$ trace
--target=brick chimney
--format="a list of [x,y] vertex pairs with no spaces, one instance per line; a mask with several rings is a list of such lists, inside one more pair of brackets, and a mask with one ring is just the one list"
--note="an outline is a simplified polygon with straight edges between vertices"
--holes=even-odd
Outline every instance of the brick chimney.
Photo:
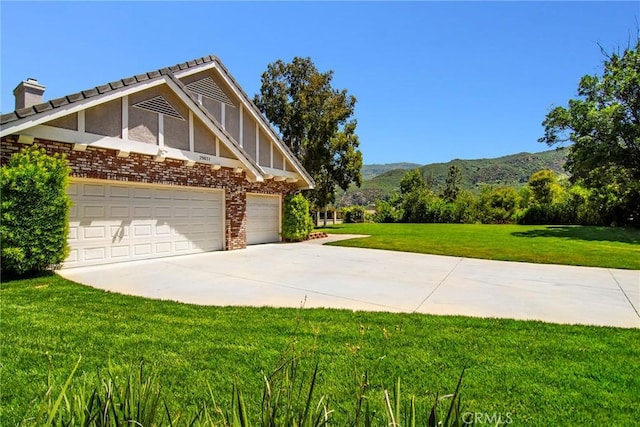
[[15,97],[15,110],[32,106],[43,102],[43,95],[45,90],[45,86],[40,85],[36,79],[32,78],[28,78],[27,80],[23,81],[14,89],[13,93]]

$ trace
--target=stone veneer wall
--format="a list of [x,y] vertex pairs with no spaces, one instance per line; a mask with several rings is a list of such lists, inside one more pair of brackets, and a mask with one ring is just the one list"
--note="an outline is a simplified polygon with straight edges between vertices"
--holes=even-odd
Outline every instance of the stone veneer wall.
[[[72,144],[45,140],[36,139],[35,144],[46,149],[49,154],[60,152],[66,155],[72,170],[71,177],[133,182],[225,189],[225,246],[227,250],[246,248],[246,193],[278,194],[284,196],[297,190],[295,185],[283,182],[267,181],[260,183],[252,183],[246,180],[245,173],[237,174],[230,168],[223,167],[215,172],[210,165],[197,163],[191,167],[187,166],[181,161],[167,158],[164,162],[157,162],[150,156],[134,153],[122,158],[116,156],[116,151],[102,148],[88,147],[85,152],[72,150]],[[13,153],[17,152],[26,145],[18,143],[15,137],[10,136],[1,138],[0,164],[4,165]]]

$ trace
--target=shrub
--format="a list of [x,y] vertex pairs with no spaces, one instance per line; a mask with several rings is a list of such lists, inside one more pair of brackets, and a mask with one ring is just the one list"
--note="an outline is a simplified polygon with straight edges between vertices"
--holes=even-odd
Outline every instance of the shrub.
[[517,223],[523,225],[532,225],[549,224],[549,210],[544,207],[540,205],[533,205],[519,212],[518,213],[515,218]]
[[399,221],[401,217],[401,212],[399,212],[391,202],[382,200],[377,200],[375,206],[375,213],[373,216],[373,221],[379,223],[393,223]]
[[499,224],[512,222],[518,205],[518,193],[514,188],[508,187],[501,187],[495,188],[487,187],[483,187],[478,202],[479,219],[484,223],[497,223]]
[[282,237],[288,241],[301,241],[307,239],[312,231],[314,226],[313,221],[309,213],[309,204],[306,198],[301,194],[290,195],[285,198],[285,206],[282,233]]
[[454,202],[454,217],[452,222],[461,223],[474,223],[477,217],[476,206],[477,205],[476,198],[470,191],[463,190],[458,193],[458,197]]
[[350,207],[343,208],[344,222],[347,223],[365,223],[365,211],[364,207],[360,206],[352,206]]
[[66,192],[70,170],[64,155],[57,154],[53,156],[46,155],[45,150],[34,145],[24,149],[12,156],[7,164],[1,168],[0,176],[2,199],[2,220],[0,227],[2,272],[19,275],[58,268],[69,253],[67,238],[69,230],[68,218],[71,202]]
[[423,189],[418,189],[403,195],[402,208],[403,213],[402,216],[402,221],[409,223],[423,223],[430,222],[429,206],[431,199],[429,192]]

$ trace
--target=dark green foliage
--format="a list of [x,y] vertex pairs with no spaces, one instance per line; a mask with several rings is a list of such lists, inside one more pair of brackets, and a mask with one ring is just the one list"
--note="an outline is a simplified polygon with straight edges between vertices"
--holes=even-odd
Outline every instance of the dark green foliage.
[[445,181],[445,187],[443,191],[442,196],[447,202],[451,202],[455,201],[457,197],[460,190],[460,185],[462,177],[460,168],[455,164],[450,166],[448,172],[447,177]]
[[[453,164],[460,169],[460,177],[459,188],[478,194],[483,186],[509,186],[518,189],[524,186],[533,173],[542,169],[551,169],[558,175],[565,173],[563,167],[566,160],[567,148],[535,153],[523,153],[492,159],[454,160],[450,162],[425,165],[420,168],[422,176],[430,178],[432,192],[442,193],[446,185],[446,179],[450,168]],[[400,192],[400,182],[406,172],[407,168],[388,171],[369,179],[364,180],[360,188],[352,186],[344,193],[338,191],[336,206],[341,207],[355,204],[372,205],[379,199],[388,199],[395,192]]]
[[0,225],[2,273],[21,275],[55,268],[61,264],[67,256],[69,251],[67,240],[69,230],[68,213],[71,203],[66,191],[70,170],[64,155],[48,156],[44,150],[32,145],[13,155],[7,164],[1,168],[2,221]]
[[399,186],[401,195],[405,195],[411,192],[420,191],[426,188],[426,184],[424,178],[420,169],[416,169],[405,172],[400,182]]
[[[575,224],[590,225],[611,224],[614,222],[606,220],[606,210],[603,206],[599,206],[595,199],[595,192],[587,189],[578,184],[570,185],[567,179],[560,181],[552,171],[542,170],[532,175],[528,185],[519,192],[521,199],[519,204],[520,209],[515,215],[515,221],[520,224],[532,225],[551,224]],[[612,191],[606,191],[606,187],[603,191],[610,195]]]
[[[534,173],[527,184],[518,191],[511,187],[500,187],[484,186],[478,196],[466,190],[457,193],[455,200],[449,200],[444,196],[438,196],[428,189],[419,170],[407,171],[401,181],[403,193],[396,195],[388,201],[380,201],[376,203],[377,212],[373,216],[374,222],[441,223],[474,223],[499,224],[516,223],[530,225],[553,224],[608,225],[624,225],[629,211],[621,208],[620,200],[625,200],[640,196],[640,183],[619,182],[626,177],[621,174],[612,173],[607,175],[609,179],[597,188],[586,188],[581,180],[573,184],[563,175],[557,176],[553,171],[546,169]],[[448,193],[451,198],[455,192]]]
[[353,206],[347,207],[342,209],[344,221],[346,223],[361,223],[365,222],[365,218],[366,216],[364,207],[360,206]]
[[457,198],[453,203],[453,214],[452,223],[473,223],[477,221],[477,207],[476,209],[477,202],[475,196],[470,191],[464,190],[459,193]]
[[399,221],[403,213],[396,207],[397,202],[392,201],[378,200],[375,206],[375,213],[373,217],[373,222],[384,223],[391,223]]
[[[518,207],[518,195],[515,189],[508,187],[493,188],[488,186],[484,187],[478,199],[470,192],[466,191],[460,192],[456,185],[459,172],[457,168],[452,166],[447,193],[449,197],[440,197],[427,189],[421,174],[419,170],[407,171],[401,182],[401,192],[400,199],[397,203],[400,207],[399,211],[400,221],[410,223],[459,223],[480,221],[486,223],[511,223]],[[383,222],[390,222],[392,215],[385,214],[373,217]],[[379,204],[388,211],[389,206],[384,204]]]
[[590,209],[591,216],[598,219],[593,224],[625,226],[624,225],[640,226],[640,180],[636,179],[630,169],[613,166],[608,167],[602,166],[593,171],[593,175],[589,179],[577,180],[577,184],[589,190],[586,202]]
[[292,241],[301,241],[307,239],[312,231],[314,226],[313,221],[309,213],[309,204],[306,198],[301,194],[289,195],[285,198],[285,204],[282,231],[282,236],[285,240]]
[[513,222],[514,215],[518,204],[518,193],[514,188],[508,187],[503,187],[495,188],[485,187],[480,195],[478,202],[478,215],[481,222],[485,223],[504,224]]
[[414,223],[429,222],[431,217],[429,210],[430,203],[433,198],[430,193],[425,189],[418,189],[402,194],[402,214],[401,221]]
[[[602,76],[592,75],[583,76],[578,86],[579,99],[570,99],[567,107],[557,107],[547,114],[543,123],[546,133],[538,140],[552,146],[567,141],[571,142],[566,168],[572,175],[573,181],[581,181],[584,186],[600,193],[602,221],[620,224],[640,224],[640,119],[640,39],[636,39],[635,46],[630,46],[621,53],[608,54],[603,51],[605,58]],[[604,192],[600,190],[602,186],[615,181],[615,186]]]
[[345,91],[332,88],[333,71],[319,72],[310,58],[295,57],[290,64],[280,60],[268,65],[267,70],[262,74],[260,94],[254,96],[254,102],[277,129],[285,143],[315,180],[316,185],[309,195],[311,201],[319,208],[324,207],[335,200],[335,187],[346,189],[352,183],[360,187],[361,179],[362,153],[358,150],[359,140],[355,132],[356,122],[353,117],[356,99]]
[[549,206],[553,202],[554,190],[554,186],[557,182],[557,178],[553,171],[545,169],[546,170],[540,170],[533,174],[529,180],[528,185],[531,190],[533,199],[531,203],[542,206]]

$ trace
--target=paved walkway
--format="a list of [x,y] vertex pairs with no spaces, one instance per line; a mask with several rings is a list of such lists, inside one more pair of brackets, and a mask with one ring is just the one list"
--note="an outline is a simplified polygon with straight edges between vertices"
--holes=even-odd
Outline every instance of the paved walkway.
[[113,292],[206,305],[274,306],[283,307],[326,307],[359,310],[460,315],[540,320],[549,322],[627,327],[640,327],[640,271],[493,261],[366,249],[322,246],[325,242],[346,237],[333,235],[328,238],[294,244],[272,244],[251,246],[244,250],[219,252],[101,266],[63,270],[59,273],[68,279]]

